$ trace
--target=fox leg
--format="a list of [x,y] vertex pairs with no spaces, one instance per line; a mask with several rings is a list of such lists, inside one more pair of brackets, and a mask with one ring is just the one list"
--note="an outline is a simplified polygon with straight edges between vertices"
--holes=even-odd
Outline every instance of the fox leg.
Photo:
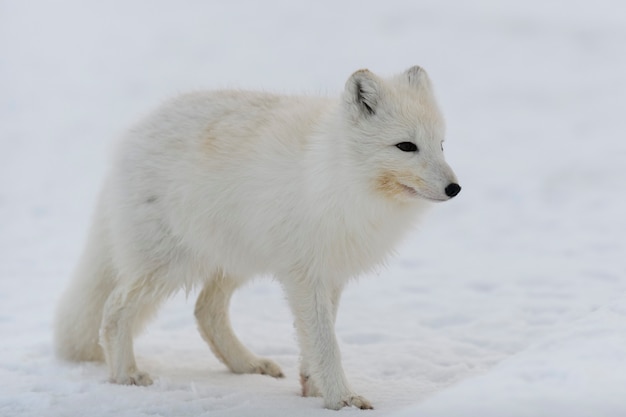
[[[302,389],[302,395],[305,397],[322,397],[322,393],[317,387],[314,381],[311,377],[310,367],[308,361],[308,359],[303,357],[301,361],[300,372],[300,381]],[[342,287],[337,287],[330,292],[332,307],[333,323],[335,323],[342,289]]]
[[218,359],[222,362],[234,373],[264,374],[279,378],[284,376],[279,366],[271,360],[258,357],[248,350],[238,339],[231,326],[228,309],[231,297],[238,284],[235,280],[220,275],[213,278],[206,283],[197,300],[195,308],[195,315],[200,333]]
[[372,409],[371,404],[364,398],[354,393],[349,385],[341,364],[341,357],[334,329],[338,298],[339,288],[331,290],[317,281],[308,279],[295,279],[284,282],[288,300],[294,315],[304,363],[304,379],[303,389],[317,387],[317,392],[322,394],[326,408],[337,410],[345,406],[353,406],[363,409]]
[[152,385],[152,380],[148,374],[137,369],[133,347],[133,335],[141,326],[145,319],[153,313],[163,299],[163,295],[156,291],[151,291],[145,281],[137,285],[117,285],[107,299],[104,306],[99,338],[109,370],[110,382],[129,385]]

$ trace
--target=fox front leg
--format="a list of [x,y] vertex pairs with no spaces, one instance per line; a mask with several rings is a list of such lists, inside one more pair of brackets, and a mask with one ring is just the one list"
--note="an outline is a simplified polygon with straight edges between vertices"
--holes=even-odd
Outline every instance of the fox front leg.
[[294,315],[303,358],[309,375],[304,375],[305,384],[313,383],[323,398],[326,408],[337,410],[347,406],[354,406],[361,409],[372,409],[370,402],[361,396],[354,393],[348,383],[341,362],[340,350],[336,339],[334,327],[338,297],[335,291],[329,291],[322,285],[316,285],[316,281],[298,280],[297,283],[286,286],[288,300]]

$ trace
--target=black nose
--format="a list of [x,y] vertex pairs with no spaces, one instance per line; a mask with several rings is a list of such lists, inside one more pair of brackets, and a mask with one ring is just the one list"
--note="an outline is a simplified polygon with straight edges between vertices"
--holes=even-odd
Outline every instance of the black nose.
[[447,196],[451,197],[451,198],[455,196],[461,191],[461,187],[459,185],[455,183],[451,183],[445,188],[445,192]]

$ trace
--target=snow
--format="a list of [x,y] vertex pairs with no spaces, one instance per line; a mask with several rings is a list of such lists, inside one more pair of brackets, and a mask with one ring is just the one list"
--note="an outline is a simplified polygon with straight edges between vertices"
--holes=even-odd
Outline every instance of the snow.
[[575,322],[554,330],[555,334],[544,338],[538,343],[504,360],[488,372],[442,391],[422,403],[398,413],[398,417],[419,416],[471,416],[494,417],[504,415],[514,417],[552,415],[581,416],[619,416],[624,414],[623,388],[626,381],[623,371],[626,364],[624,349],[626,341],[626,310],[622,299],[585,316]]
[[343,296],[337,326],[346,371],[355,390],[372,401],[376,411],[341,410],[342,415],[397,416],[626,416],[626,261],[624,180],[626,84],[626,5],[616,0],[578,1],[473,1],[297,2],[107,1],[60,0],[55,2],[0,0],[0,416],[319,416],[336,414],[322,408],[321,399],[299,397],[298,352],[291,317],[278,284],[262,278],[236,294],[232,308],[234,326],[243,341],[256,353],[276,359],[288,376],[280,381],[257,375],[232,375],[214,358],[196,331],[192,313],[195,294],[174,296],[135,344],[139,365],[157,378],[154,386],[143,388],[108,385],[103,364],[67,364],[55,360],[50,337],[54,307],[80,253],[97,192],[105,172],[110,144],[128,125],[172,94],[197,89],[240,87],[286,92],[337,95],[351,72],[363,67],[388,75],[419,63],[429,71],[448,122],[447,158],[464,188],[457,199],[435,207],[385,268],[351,285]]

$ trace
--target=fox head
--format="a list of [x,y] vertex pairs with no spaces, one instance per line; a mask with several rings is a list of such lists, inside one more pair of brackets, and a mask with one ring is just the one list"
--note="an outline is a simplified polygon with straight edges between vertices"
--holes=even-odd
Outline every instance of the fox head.
[[428,74],[421,68],[415,65],[403,73],[390,79],[383,79],[367,70],[356,71],[347,81],[343,97],[343,103],[350,134],[355,136],[349,142],[353,148],[350,153],[357,156],[363,174],[369,179],[373,189],[386,197],[397,201],[408,202],[423,199],[434,201],[445,201],[457,195],[461,189],[452,170],[444,159],[443,144],[445,133],[444,121],[434,97]]

